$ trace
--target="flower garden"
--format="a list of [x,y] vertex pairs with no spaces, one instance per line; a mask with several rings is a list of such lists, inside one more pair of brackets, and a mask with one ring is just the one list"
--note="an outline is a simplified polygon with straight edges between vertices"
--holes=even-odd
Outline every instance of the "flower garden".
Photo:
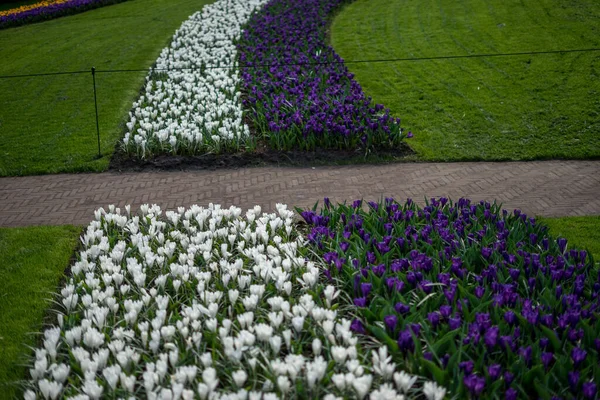
[[[273,213],[212,204],[163,212],[157,205],[144,205],[135,213],[130,207],[99,209],[81,236],[81,244],[54,301],[50,325],[46,325],[30,358],[22,394],[27,399],[91,399],[114,398],[183,399],[402,399],[487,398],[597,399],[600,376],[600,267],[586,251],[571,248],[565,239],[550,236],[547,227],[517,210],[508,212],[495,203],[431,198],[424,207],[390,198],[333,205],[326,197],[322,208],[292,210],[280,203]],[[133,103],[119,147],[133,160],[146,160],[160,155],[187,156],[254,151],[261,144],[278,151],[357,150],[363,153],[398,148],[410,136],[388,109],[369,98],[327,41],[329,19],[346,0],[217,0],[197,12],[182,24],[150,70],[138,99]],[[0,28],[69,14],[119,1],[55,0],[0,13]]]
[[566,240],[549,237],[544,226],[516,210],[510,214],[494,204],[439,198],[422,208],[410,201],[399,203],[392,199],[376,202],[333,205],[326,199],[322,210],[298,210],[305,223],[298,223],[295,213],[279,203],[276,213],[262,213],[260,206],[250,210],[212,205],[164,212],[157,206],[142,206],[138,214],[116,208],[100,209],[81,237],[82,248],[57,299],[57,325],[46,330],[29,369],[31,377],[24,398],[201,398],[254,399],[267,398],[368,398],[375,399],[467,397],[504,398],[596,398],[598,381],[600,272],[586,252],[568,248]]
[[336,54],[326,43],[326,24],[332,14],[343,2],[253,0],[249,2],[236,0],[218,0],[192,16],[177,31],[170,46],[165,49],[148,75],[143,95],[133,104],[122,145],[123,150],[133,158],[146,159],[158,154],[189,155],[254,150],[261,139],[275,150],[343,149],[348,150],[397,149],[404,138],[412,136],[411,132],[404,133],[399,119],[391,117],[388,110],[381,105],[372,103]]
[[63,16],[70,15],[101,7],[118,3],[127,0],[45,0],[34,4],[21,6],[20,7],[4,11],[0,11],[0,29],[33,23],[47,20]]

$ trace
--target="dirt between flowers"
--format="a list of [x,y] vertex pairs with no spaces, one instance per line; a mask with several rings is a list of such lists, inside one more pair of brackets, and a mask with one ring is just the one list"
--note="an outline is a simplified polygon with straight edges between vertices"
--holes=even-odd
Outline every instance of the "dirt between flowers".
[[391,150],[374,150],[365,155],[364,150],[334,150],[320,149],[313,151],[282,151],[274,150],[265,145],[259,145],[255,151],[242,151],[234,153],[206,154],[193,156],[175,155],[161,155],[145,160],[130,157],[120,149],[116,150],[110,162],[109,169],[113,171],[132,171],[181,170],[213,170],[225,168],[234,169],[238,168],[268,166],[314,166],[360,164],[375,164],[416,161],[414,152],[407,144],[402,143],[399,148]]

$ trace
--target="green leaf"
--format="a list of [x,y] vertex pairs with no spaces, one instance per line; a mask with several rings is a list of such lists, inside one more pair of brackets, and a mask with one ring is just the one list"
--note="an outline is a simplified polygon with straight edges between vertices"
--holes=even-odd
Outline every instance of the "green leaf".
[[439,356],[443,356],[443,353],[446,353],[448,348],[455,338],[459,332],[458,330],[452,330],[454,331],[447,332],[442,338],[438,340],[431,346],[432,352]]
[[559,351],[561,348],[561,342],[556,335],[556,333],[547,327],[543,325],[540,324],[539,326],[541,330],[546,336],[549,340],[554,350],[555,351]]
[[431,373],[435,381],[440,384],[445,385],[447,376],[447,373],[432,362],[426,359],[422,359],[421,362],[424,367]]
[[533,382],[534,387],[540,398],[547,400],[551,399],[552,397],[546,386],[547,385],[542,384],[536,377]]
[[539,379],[539,380],[543,379],[544,375],[544,373],[542,365],[537,365],[527,372],[525,374],[523,378],[523,383],[526,387],[530,387],[532,386],[535,379]]
[[375,314],[367,308],[361,308],[360,310],[363,315],[369,324],[371,324],[379,320]]
[[387,334],[383,328],[374,325],[370,325],[366,327],[376,338],[388,346],[392,354],[399,352],[398,344],[391,338]]

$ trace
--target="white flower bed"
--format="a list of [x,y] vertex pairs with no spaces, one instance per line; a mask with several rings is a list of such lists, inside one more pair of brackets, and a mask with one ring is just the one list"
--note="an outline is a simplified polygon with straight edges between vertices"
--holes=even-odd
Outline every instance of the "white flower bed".
[[283,205],[277,205],[278,213],[262,214],[259,206],[244,213],[238,208],[223,209],[212,204],[207,208],[193,207],[163,214],[158,206],[142,206],[138,217],[110,206],[108,212],[100,209],[82,237],[84,248],[71,269],[72,275],[61,292],[59,302],[64,311],[58,318],[59,326],[44,331],[43,347],[36,350],[25,399],[90,398],[209,399],[344,398],[401,399],[403,395],[424,393],[430,399],[441,399],[446,391],[428,382],[423,393],[413,387],[416,378],[397,370],[383,345],[373,352],[350,331],[350,320],[340,310],[349,310],[349,300],[334,287],[321,282],[320,266],[306,260],[305,241],[295,228],[292,212]]
[[240,80],[238,68],[210,68],[236,65],[237,50],[234,41],[239,38],[242,26],[254,11],[265,4],[267,0],[218,0],[214,3],[207,5],[184,22],[174,36],[171,45],[163,50],[156,63],[156,70],[148,75],[144,94],[133,104],[122,145],[126,152],[144,159],[158,153],[185,154],[195,154],[208,151],[217,152],[223,149],[236,149],[249,138],[249,127],[243,122],[239,88]]

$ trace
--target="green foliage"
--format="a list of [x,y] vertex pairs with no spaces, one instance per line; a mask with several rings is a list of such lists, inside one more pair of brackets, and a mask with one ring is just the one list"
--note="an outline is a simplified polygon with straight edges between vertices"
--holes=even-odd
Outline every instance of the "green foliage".
[[16,382],[25,378],[25,362],[29,352],[26,346],[35,346],[36,338],[32,333],[41,331],[43,317],[50,304],[50,300],[57,287],[76,245],[80,229],[72,226],[55,227],[0,228],[0,398],[12,398],[18,394],[19,388]]
[[[522,160],[546,158],[599,158],[600,151],[600,51],[580,53],[377,63],[347,64],[367,94],[391,109],[394,116],[402,118],[402,126],[416,134],[409,144],[425,160]],[[511,0],[470,0],[458,2],[450,0],[358,0],[345,8],[332,23],[331,42],[337,53],[347,61],[375,59],[431,57],[453,55],[488,54],[590,48],[600,48],[599,25],[600,3],[596,1],[541,0],[534,2]]]
[[[0,79],[0,176],[82,171],[100,171],[106,169],[117,140],[121,137],[127,114],[143,83],[146,72],[97,73],[98,100],[102,158],[97,160],[97,146],[94,103],[91,74]],[[0,31],[0,75],[11,75],[65,71],[91,70],[92,65],[99,70],[114,69],[145,69],[151,66],[183,20],[206,5],[210,0],[145,0],[127,2],[41,23]]]

